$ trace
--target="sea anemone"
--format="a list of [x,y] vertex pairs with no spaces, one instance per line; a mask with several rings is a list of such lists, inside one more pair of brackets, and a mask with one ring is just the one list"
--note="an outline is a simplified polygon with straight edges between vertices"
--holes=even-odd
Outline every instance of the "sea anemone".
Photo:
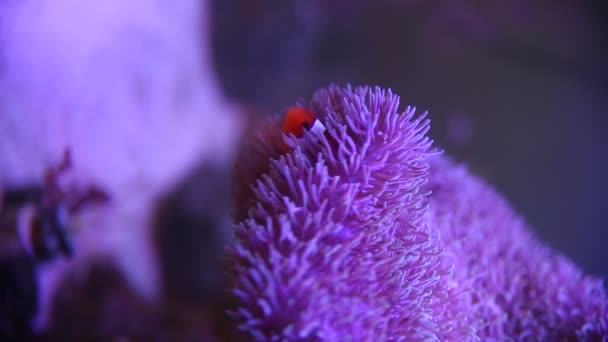
[[[238,305],[230,312],[241,328],[257,340],[297,340],[386,341],[503,339],[507,338],[599,336],[606,334],[606,297],[601,281],[585,277],[570,263],[536,241],[523,222],[490,188],[432,148],[432,141],[426,136],[430,123],[425,114],[417,115],[411,106],[399,112],[399,98],[389,90],[332,86],[315,92],[311,101],[302,101],[297,105],[316,114],[326,127],[325,133],[308,132],[302,139],[282,136],[279,117],[271,118],[241,154],[235,171],[234,211],[236,243],[230,250],[232,290]],[[293,149],[286,153],[282,150],[283,138]]]
[[602,280],[584,275],[571,261],[542,244],[534,235],[524,220],[511,209],[506,201],[489,186],[471,174],[465,166],[456,164],[444,156],[430,160],[429,182],[423,187],[432,192],[428,211],[429,225],[440,231],[442,247],[455,263],[454,279],[461,284],[468,284],[472,291],[467,292],[473,318],[481,328],[478,333],[482,340],[513,340],[556,341],[571,340],[594,341],[608,337],[608,304]]

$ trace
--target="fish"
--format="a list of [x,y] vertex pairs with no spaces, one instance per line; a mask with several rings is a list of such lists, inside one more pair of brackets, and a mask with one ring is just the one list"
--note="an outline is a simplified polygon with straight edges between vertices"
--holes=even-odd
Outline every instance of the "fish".
[[[325,127],[316,114],[306,109],[299,107],[292,107],[286,111],[283,127],[283,132],[285,136],[293,135],[297,140],[301,140],[306,132],[313,132],[317,134],[323,134],[325,131]],[[291,151],[292,149],[286,142],[284,137],[283,145],[283,149],[286,153]]]

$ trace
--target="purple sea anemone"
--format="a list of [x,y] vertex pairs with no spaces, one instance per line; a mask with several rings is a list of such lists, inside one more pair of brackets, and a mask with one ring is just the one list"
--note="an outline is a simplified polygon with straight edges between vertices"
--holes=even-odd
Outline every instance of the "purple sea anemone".
[[297,104],[316,114],[327,129],[324,134],[309,132],[300,140],[287,136],[293,152],[282,153],[281,117],[272,118],[242,154],[236,169],[235,194],[236,245],[231,251],[233,289],[238,305],[232,312],[239,325],[256,340],[295,340],[384,341],[508,339],[568,337],[599,337],[607,334],[606,297],[601,281],[584,276],[569,262],[540,245],[506,203],[488,187],[432,149],[432,141],[426,136],[430,121],[410,107],[399,113],[399,98],[388,90],[331,86],[315,93],[311,101]]
[[429,182],[423,187],[432,192],[428,211],[429,225],[440,231],[442,246],[454,262],[454,278],[460,284],[469,287],[472,291],[467,292],[472,318],[480,328],[478,335],[484,340],[506,340],[561,341],[568,340],[597,341],[608,336],[608,304],[603,283],[600,279],[585,276],[571,261],[539,242],[523,221],[493,189],[469,173],[467,169],[442,156],[432,159]]

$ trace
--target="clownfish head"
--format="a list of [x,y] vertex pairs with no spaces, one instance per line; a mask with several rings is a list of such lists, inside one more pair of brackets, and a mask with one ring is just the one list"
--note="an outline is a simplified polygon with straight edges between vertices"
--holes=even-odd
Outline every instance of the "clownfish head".
[[[287,135],[293,134],[298,139],[302,138],[306,131],[316,132],[320,134],[325,131],[325,126],[320,121],[315,114],[303,108],[298,107],[294,107],[289,109],[286,113],[283,128],[283,133]],[[283,144],[285,150],[287,152],[291,149],[285,144]]]

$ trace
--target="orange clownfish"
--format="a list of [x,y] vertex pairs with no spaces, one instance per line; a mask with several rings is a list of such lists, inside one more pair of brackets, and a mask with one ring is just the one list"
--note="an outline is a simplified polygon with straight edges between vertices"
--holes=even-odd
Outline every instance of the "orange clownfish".
[[[320,121],[315,114],[303,108],[298,107],[294,107],[289,109],[286,113],[283,128],[283,132],[286,136],[292,134],[299,139],[303,137],[305,131],[315,132],[320,134],[325,131],[325,126]],[[287,153],[291,150],[284,142],[283,144],[283,148]]]

